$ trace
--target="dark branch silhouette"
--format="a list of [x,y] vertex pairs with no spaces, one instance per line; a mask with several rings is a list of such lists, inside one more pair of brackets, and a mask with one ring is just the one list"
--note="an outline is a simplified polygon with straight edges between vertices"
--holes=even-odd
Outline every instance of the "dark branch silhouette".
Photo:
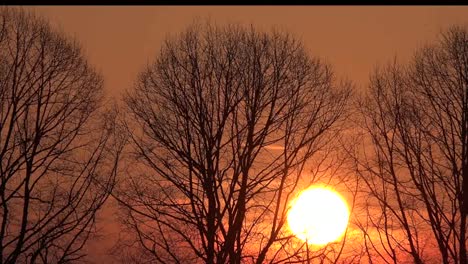
[[396,62],[383,69],[378,69],[371,78],[370,90],[361,105],[364,121],[362,126],[369,137],[365,141],[367,145],[356,162],[356,169],[369,193],[367,219],[361,223],[369,258],[388,263],[399,263],[408,259],[416,263],[467,263],[466,242],[467,237],[468,167],[468,36],[466,28],[452,27],[441,35],[439,41],[418,51],[408,66],[400,66]]
[[155,62],[142,72],[134,89],[127,94],[126,99],[130,118],[127,122],[140,174],[134,172],[117,195],[125,213],[124,221],[141,249],[139,262],[144,260],[165,263],[238,263],[246,261],[260,263],[293,260],[305,252],[304,242],[294,241],[286,226],[286,216],[290,201],[296,193],[307,161],[331,144],[338,135],[350,92],[350,83],[337,82],[329,66],[318,59],[309,57],[298,40],[287,34],[279,32],[265,33],[239,26],[218,27],[210,25],[202,26],[194,25],[177,37],[167,40]]
[[[97,210],[102,206],[113,186],[120,148],[119,143],[113,139],[113,114],[97,114],[102,98],[102,79],[86,62],[77,43],[52,30],[46,21],[19,9],[1,8],[0,13],[0,226],[0,263],[67,263],[76,261],[83,256],[82,249],[93,230]],[[108,146],[114,140],[112,148]]]

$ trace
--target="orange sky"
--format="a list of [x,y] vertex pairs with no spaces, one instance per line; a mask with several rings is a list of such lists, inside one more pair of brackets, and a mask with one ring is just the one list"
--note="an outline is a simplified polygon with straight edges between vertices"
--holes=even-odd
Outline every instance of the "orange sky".
[[196,18],[208,18],[219,23],[230,22],[251,23],[267,30],[274,25],[294,33],[303,39],[305,45],[311,54],[319,56],[332,63],[339,75],[347,77],[362,86],[367,82],[369,72],[375,64],[387,62],[395,55],[402,59],[408,58],[416,48],[433,39],[440,30],[454,23],[468,25],[468,6],[462,6],[348,6],[170,6],[81,6],[77,7],[63,6],[48,6],[44,7],[28,7],[47,17],[69,34],[76,37],[82,44],[91,63],[104,74],[107,91],[116,94],[132,86],[137,74],[147,62],[152,61],[156,55],[165,36],[182,30]]
[[[218,23],[230,22],[251,23],[263,29],[269,29],[273,26],[292,32],[302,39],[310,54],[324,58],[334,66],[338,75],[348,77],[361,87],[367,83],[369,73],[376,64],[387,62],[396,55],[401,59],[407,59],[416,48],[434,39],[439,31],[453,24],[468,25],[468,7],[446,7],[416,6],[412,7],[342,6],[337,7],[327,6],[188,6],[181,7],[173,6],[95,6],[91,7],[48,6],[44,7],[26,7],[49,18],[52,23],[80,41],[90,61],[104,76],[106,89],[110,95],[118,96],[124,89],[131,88],[137,74],[146,64],[154,59],[165,37],[169,34],[181,31],[196,18],[209,18]],[[111,263],[103,254],[106,248],[110,247],[118,235],[103,234],[114,239],[92,244],[93,251],[90,258],[97,263]],[[104,214],[111,215],[107,207]],[[110,232],[110,226],[102,231]],[[105,221],[113,221],[110,217]]]

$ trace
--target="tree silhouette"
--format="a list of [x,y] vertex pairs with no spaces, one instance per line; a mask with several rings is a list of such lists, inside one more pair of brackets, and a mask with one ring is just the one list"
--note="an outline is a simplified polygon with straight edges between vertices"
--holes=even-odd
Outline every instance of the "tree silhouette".
[[[122,143],[113,137],[113,114],[97,114],[102,98],[102,79],[86,62],[77,43],[52,30],[43,19],[19,9],[1,8],[0,13],[0,226],[0,263],[68,263],[83,257],[82,248],[93,231],[97,211],[103,204],[113,186],[117,162]],[[109,146],[112,140],[113,148]]]
[[329,66],[318,59],[309,57],[298,40],[287,34],[276,31],[263,33],[251,28],[233,25],[222,27],[210,25],[202,26],[195,24],[183,33],[166,41],[157,59],[140,74],[134,90],[128,92],[126,100],[129,118],[126,125],[133,141],[135,160],[141,174],[133,173],[117,195],[125,213],[125,223],[139,245],[145,252],[139,253],[141,258],[162,263],[238,263],[246,261],[258,263],[285,261],[305,252],[305,243],[293,242],[285,226],[289,203],[304,180],[301,176],[307,161],[320,151],[325,152],[330,143],[337,137],[350,93],[350,83],[337,82]]
[[425,47],[418,51],[408,66],[399,65],[395,62],[382,69],[377,69],[371,79],[370,89],[360,106],[363,117],[363,130],[368,136],[365,147],[356,161],[356,169],[368,191],[367,206],[368,204],[367,218],[361,222],[368,254],[370,259],[393,263],[397,263],[409,258],[415,263],[428,263],[432,260],[436,263],[467,263],[466,246],[467,233],[466,229],[468,186],[468,37],[466,29],[461,27],[452,27],[441,35],[437,43]]

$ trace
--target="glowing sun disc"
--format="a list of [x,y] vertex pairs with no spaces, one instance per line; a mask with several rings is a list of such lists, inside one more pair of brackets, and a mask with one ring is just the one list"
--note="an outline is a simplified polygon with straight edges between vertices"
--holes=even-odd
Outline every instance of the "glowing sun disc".
[[295,236],[310,244],[317,245],[324,245],[328,243],[336,241],[341,238],[345,231],[349,220],[349,210],[346,202],[339,194],[332,190],[321,187],[313,187],[303,191],[293,202],[287,218],[290,229]]

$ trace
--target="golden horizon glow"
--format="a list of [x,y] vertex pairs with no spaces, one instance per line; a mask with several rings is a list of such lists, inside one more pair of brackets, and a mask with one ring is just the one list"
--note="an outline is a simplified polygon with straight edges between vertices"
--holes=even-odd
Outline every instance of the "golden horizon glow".
[[317,245],[321,246],[340,239],[344,233],[348,224],[349,216],[349,210],[346,202],[343,197],[333,190],[323,187],[312,187],[303,191],[293,202],[287,217],[290,230],[295,236],[309,244]]

